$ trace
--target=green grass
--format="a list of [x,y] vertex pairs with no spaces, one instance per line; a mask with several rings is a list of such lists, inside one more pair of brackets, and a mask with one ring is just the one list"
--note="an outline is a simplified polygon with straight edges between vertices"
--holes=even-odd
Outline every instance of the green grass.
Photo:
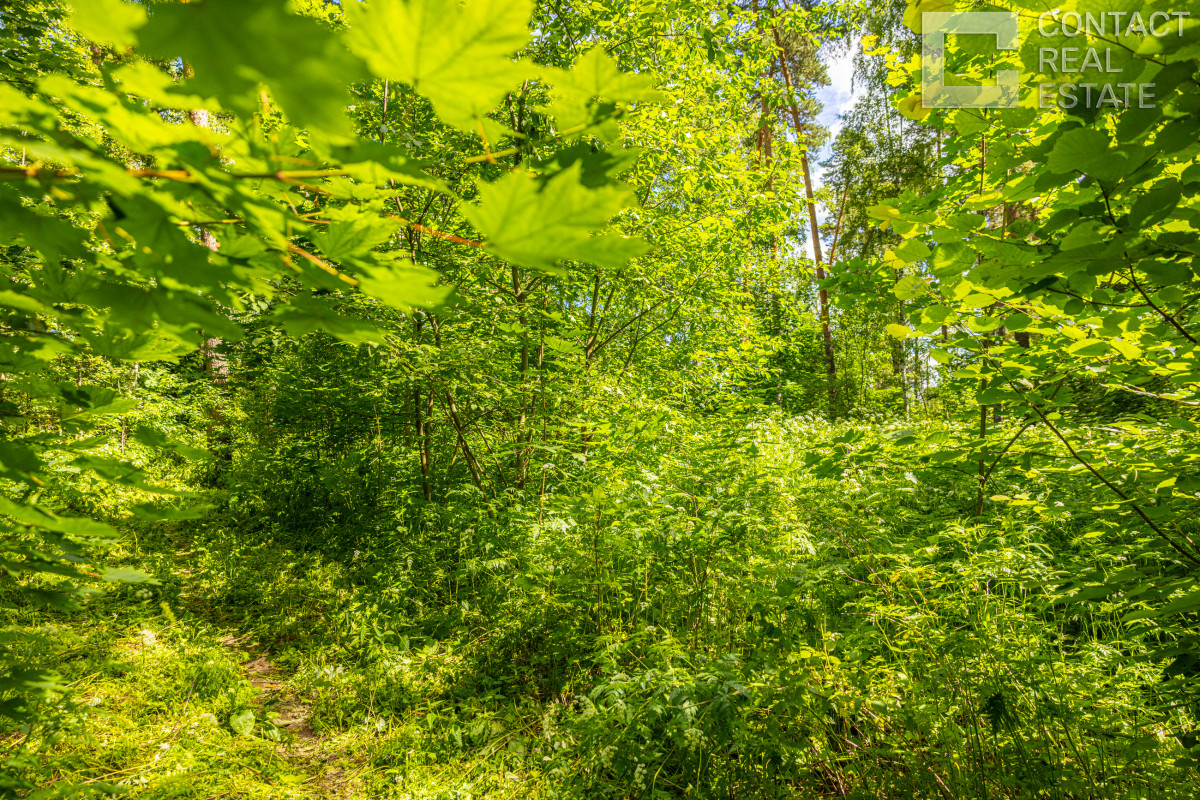
[[[462,657],[437,645],[382,663],[346,665],[337,630],[321,617],[319,599],[332,591],[337,566],[308,564],[297,575],[278,568],[287,551],[261,546],[235,556],[237,564],[182,548],[173,560],[161,557],[172,545],[142,531],[139,539],[147,559],[126,552],[126,560],[154,569],[162,583],[152,588],[111,587],[83,611],[51,617],[27,612],[23,631],[32,634],[25,662],[57,669],[70,692],[53,701],[67,712],[58,731],[12,732],[4,740],[8,760],[33,796],[126,792],[142,797],[352,797],[365,795],[421,798],[536,796],[541,777],[536,754],[513,755],[497,719],[481,733],[442,704],[432,699],[464,664]],[[249,710],[255,719],[250,731],[234,732],[230,719]],[[509,713],[510,726],[518,730],[535,722]],[[252,575],[259,590],[245,595],[237,588]]]
[[110,560],[152,572],[158,585],[108,585],[85,610],[65,615],[21,610],[18,620],[33,634],[26,663],[56,668],[70,687],[62,730],[9,734],[9,764],[33,792],[120,790],[137,797],[362,797],[425,798],[593,797],[1130,798],[1190,800],[1198,765],[1178,735],[1195,723],[1187,706],[1164,712],[1164,660],[1149,657],[1167,634],[1150,623],[1123,624],[1124,600],[1062,605],[1054,587],[1082,569],[1122,559],[1119,539],[1082,536],[1079,526],[1017,509],[975,523],[954,512],[971,494],[952,481],[915,486],[902,470],[861,468],[839,481],[815,478],[794,443],[827,441],[837,430],[758,430],[754,456],[736,460],[698,440],[655,466],[607,476],[608,493],[577,495],[491,521],[485,515],[364,540],[361,551],[301,548],[283,530],[250,532],[215,517],[205,526],[141,527]]

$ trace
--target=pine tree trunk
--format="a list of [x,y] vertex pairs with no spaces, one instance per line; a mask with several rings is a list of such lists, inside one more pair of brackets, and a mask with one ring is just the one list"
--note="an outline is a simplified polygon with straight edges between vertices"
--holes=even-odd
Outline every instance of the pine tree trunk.
[[[832,419],[836,412],[836,363],[830,322],[828,290],[820,287],[818,293],[820,317],[827,376],[829,415]],[[802,151],[801,159],[817,280],[822,283],[827,277],[824,267],[810,169],[806,151]],[[776,44],[780,48],[779,63],[789,94],[795,91],[793,85],[782,42],[777,29],[772,29]],[[789,106],[798,143],[802,146],[803,127],[797,105],[793,100]]]

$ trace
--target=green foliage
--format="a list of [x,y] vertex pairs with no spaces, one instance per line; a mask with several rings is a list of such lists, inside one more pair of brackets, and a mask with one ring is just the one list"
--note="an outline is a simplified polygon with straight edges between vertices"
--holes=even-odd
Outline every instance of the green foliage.
[[351,29],[348,39],[351,48],[362,57],[377,76],[405,82],[430,99],[438,115],[447,123],[471,132],[479,130],[487,113],[494,109],[504,95],[525,81],[538,77],[538,69],[532,64],[512,61],[511,56],[526,45],[532,3],[497,0],[473,0],[464,5],[446,0],[390,0],[366,5],[349,5],[346,12]]
[[[1200,378],[1193,368],[1198,286],[1193,262],[1200,238],[1195,216],[1196,193],[1188,180],[1200,151],[1194,131],[1181,124],[1198,90],[1193,28],[1181,34],[1155,38],[1156,55],[1121,50],[1117,61],[1140,81],[1156,83],[1156,104],[1142,108],[1057,108],[1035,115],[1032,91],[1017,110],[943,110],[923,117],[922,124],[939,132],[942,183],[924,194],[910,193],[870,209],[882,227],[903,238],[882,259],[897,277],[876,273],[875,292],[887,285],[906,306],[906,323],[887,326],[899,339],[932,338],[946,388],[974,399],[958,434],[924,457],[930,465],[976,473],[975,516],[996,513],[992,502],[1032,508],[1049,519],[1069,519],[1098,528],[1095,537],[1111,537],[1121,528],[1136,539],[1127,571],[1104,569],[1075,585],[1078,601],[1094,596],[1095,586],[1107,586],[1105,597],[1125,605],[1125,622],[1158,618],[1157,632],[1168,642],[1147,656],[1162,662],[1195,645],[1188,592],[1199,563],[1193,479],[1197,452],[1192,413]],[[893,60],[893,84],[904,86],[913,62]],[[994,487],[1008,469],[1028,481],[1003,492]],[[1041,490],[1046,481],[1070,481],[1051,501]],[[992,54],[977,52],[955,69],[979,68]],[[1038,63],[1030,42],[1061,46],[1029,35],[1025,63]],[[1086,73],[1052,76],[1059,80],[1087,80]],[[1175,702],[1194,703],[1194,695],[1186,690]]]
[[[336,544],[283,518],[267,533],[217,526],[148,537],[127,557],[161,580],[144,599],[113,595],[29,651],[34,665],[57,658],[71,676],[92,674],[114,645],[126,663],[79,688],[78,700],[109,711],[95,723],[98,742],[72,738],[57,763],[84,778],[116,772],[158,794],[171,791],[173,770],[236,759],[249,769],[204,771],[196,780],[213,793],[252,783],[261,793],[286,793],[296,780],[319,780],[372,796],[437,796],[439,791],[569,797],[725,795],[738,788],[762,797],[788,796],[811,785],[857,797],[1032,794],[1187,797],[1196,773],[1187,738],[1169,731],[1195,725],[1194,708],[1153,712],[1195,669],[1185,658],[1163,663],[1127,658],[1175,635],[1158,627],[1122,622],[1124,601],[1096,591],[1078,601],[1063,580],[1126,570],[1143,537],[1110,525],[1102,538],[1087,524],[1034,506],[998,506],[988,523],[970,522],[973,479],[926,461],[953,433],[945,424],[867,433],[810,419],[762,419],[718,428],[660,411],[657,431],[671,433],[631,453],[619,434],[594,449],[597,463],[536,507],[509,507],[492,519],[461,499],[421,530],[368,532]],[[183,731],[159,760],[142,721],[150,708],[162,708],[153,731]],[[1048,498],[1064,497],[1072,482],[1055,478],[1043,484]],[[819,464],[841,460],[840,472],[822,478]]]
[[[54,511],[86,475],[125,490],[170,492],[146,482],[138,465],[98,454],[106,439],[87,435],[102,416],[127,412],[138,403],[104,388],[54,380],[55,360],[99,357],[122,363],[177,362],[218,339],[226,346],[242,337],[240,318],[253,317],[298,335],[323,329],[350,341],[383,341],[384,333],[342,308],[353,302],[407,308],[439,302],[438,275],[400,247],[397,230],[409,222],[384,209],[384,200],[395,197],[395,182],[430,187],[453,203],[458,198],[427,170],[462,165],[461,155],[423,166],[395,145],[360,147],[350,140],[350,85],[370,77],[402,79],[431,98],[450,123],[460,123],[464,109],[479,118],[521,80],[516,73],[461,60],[461,49],[503,62],[526,41],[529,8],[510,4],[451,10],[455,25],[442,28],[448,8],[377,2],[365,13],[438,17],[415,46],[419,69],[397,68],[361,36],[391,29],[367,17],[351,30],[292,14],[283,2],[250,5],[208,0],[147,8],[117,1],[83,9],[72,18],[82,34],[123,48],[108,64],[102,48],[93,45],[91,61],[28,67],[19,82],[0,84],[0,207],[3,211],[9,349],[2,362],[9,397],[23,397],[24,411],[6,399],[6,441],[0,453],[12,500],[5,499],[4,571],[9,578],[58,575],[54,589],[29,589],[24,596],[65,608],[84,593],[82,566],[112,527]],[[564,260],[594,260],[617,267],[640,250],[631,240],[591,237],[625,204],[625,193],[549,159],[539,177],[483,180],[476,218],[492,249],[546,269]],[[85,43],[49,5],[39,19],[71,53],[85,52]],[[0,45],[6,52],[28,40],[31,31],[5,10]],[[153,429],[133,435],[143,445],[194,455]],[[565,82],[571,92],[596,83],[596,66],[589,62],[586,79]],[[11,678],[8,687],[38,689],[43,681]],[[329,260],[309,252],[313,240]],[[556,227],[570,233],[540,235]]]
[[[1157,109],[926,112],[912,93],[917,12],[900,4],[527,3],[376,0],[361,3],[108,0],[71,6],[47,0],[0,11],[0,334],[0,486],[2,792],[284,797],[1190,797],[1197,778],[1200,451],[1196,444],[1197,159],[1195,34],[1111,56],[1161,86]],[[867,87],[824,163],[825,264],[805,260],[810,162],[822,140],[814,91],[855,25],[869,36],[855,70]],[[982,81],[993,54],[964,45],[952,68]]]

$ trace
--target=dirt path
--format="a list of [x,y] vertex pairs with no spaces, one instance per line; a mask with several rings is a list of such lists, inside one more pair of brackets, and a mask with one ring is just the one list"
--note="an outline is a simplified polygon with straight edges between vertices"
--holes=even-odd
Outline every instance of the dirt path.
[[275,751],[296,771],[311,776],[311,785],[319,787],[319,797],[340,798],[355,796],[354,785],[357,772],[347,770],[339,763],[346,754],[337,748],[336,738],[318,735],[312,723],[312,708],[288,683],[287,678],[270,659],[270,651],[246,639],[230,636],[221,640],[224,645],[251,658],[241,663],[241,670],[255,691],[250,704],[257,721],[269,731],[272,725],[278,732],[280,739]]
[[308,748],[321,742],[311,723],[312,709],[282,683],[275,667],[264,655],[259,655],[242,665],[242,669],[255,691],[254,702],[261,711],[261,718],[275,726],[283,736],[285,744],[280,752],[298,747]]

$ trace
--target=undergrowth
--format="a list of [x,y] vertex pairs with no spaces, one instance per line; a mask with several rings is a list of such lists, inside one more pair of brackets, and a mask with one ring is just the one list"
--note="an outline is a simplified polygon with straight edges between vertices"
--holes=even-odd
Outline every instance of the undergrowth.
[[[802,419],[764,420],[723,432],[680,427],[638,463],[583,465],[573,487],[538,504],[458,505],[399,519],[393,529],[306,545],[236,501],[207,522],[140,526],[114,560],[152,573],[157,584],[109,587],[82,611],[50,614],[19,608],[28,664],[56,668],[70,690],[45,698],[61,711],[57,726],[8,734],[9,792],[51,795],[57,785],[151,797],[185,796],[466,798],[471,797],[901,797],[1190,798],[1197,775],[1191,708],[1162,701],[1172,683],[1187,678],[1156,654],[1169,636],[1150,621],[1123,623],[1128,599],[1068,602],[1064,586],[1088,570],[1121,568],[1133,547],[1117,530],[1094,535],[1092,522],[999,505],[985,520],[970,519],[971,481],[918,468],[902,448],[889,445],[883,462],[844,461],[842,474],[823,478],[805,463],[840,453],[849,429]],[[883,428],[855,446],[890,440]]]

